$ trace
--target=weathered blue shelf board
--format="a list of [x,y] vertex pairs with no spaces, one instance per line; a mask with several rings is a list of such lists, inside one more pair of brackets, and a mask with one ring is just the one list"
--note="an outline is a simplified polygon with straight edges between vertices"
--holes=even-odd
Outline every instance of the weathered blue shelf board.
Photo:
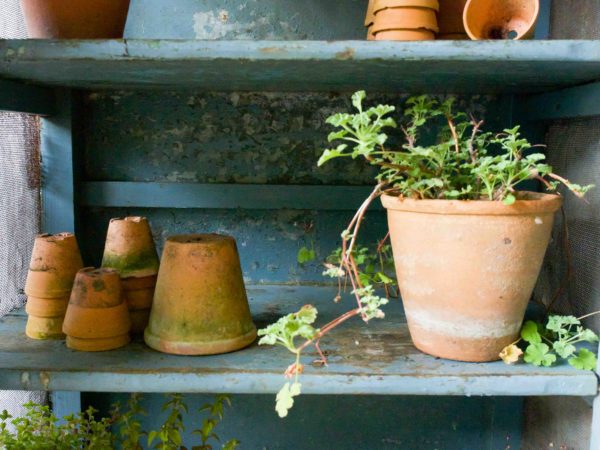
[[372,91],[465,92],[477,93],[500,92],[539,92],[592,82],[600,79],[600,41],[442,41],[420,42],[314,41],[232,41],[154,40],[62,41],[27,40],[0,40],[0,77],[43,85],[90,89],[113,88],[193,88],[217,91],[252,90],[269,91],[351,91],[360,88]]
[[[215,184],[130,182],[86,182],[82,184],[80,204],[84,206],[99,207],[173,208],[236,209],[274,210],[283,209],[326,210],[356,210],[373,190],[372,186],[287,185]],[[380,202],[374,202],[373,208],[382,209]],[[296,199],[291,205],[290,198]]]
[[[262,394],[277,392],[285,380],[282,373],[292,360],[292,355],[282,349],[254,345],[247,349],[230,354],[204,357],[187,357],[168,355],[156,352],[137,341],[122,349],[103,353],[81,353],[68,350],[62,341],[36,341],[27,339],[24,334],[26,316],[22,312],[0,319],[0,389],[123,392],[178,392],[201,393],[217,392]],[[597,394],[598,384],[595,373],[576,370],[566,364],[551,368],[538,368],[526,365],[508,366],[500,362],[485,364],[462,363],[438,359],[419,353],[411,343],[399,301],[388,305],[386,319],[365,326],[358,317],[344,325],[323,341],[322,347],[329,357],[330,367],[307,367],[302,377],[303,392],[314,394],[444,395],[505,395],[509,396],[542,395],[590,396]],[[317,304],[321,312],[320,323],[324,323],[352,306],[351,300],[334,305],[335,287],[254,286],[249,289],[250,303],[256,325],[260,328],[307,303]],[[312,353],[307,355],[305,363],[317,355]]]

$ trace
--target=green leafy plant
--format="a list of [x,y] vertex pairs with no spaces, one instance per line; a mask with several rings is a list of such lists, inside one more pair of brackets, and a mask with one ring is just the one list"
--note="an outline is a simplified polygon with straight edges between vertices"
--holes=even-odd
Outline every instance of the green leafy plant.
[[[598,342],[598,337],[593,331],[582,326],[581,320],[589,315],[579,318],[572,316],[550,315],[545,324],[533,321],[526,321],[522,327],[519,340],[509,345],[500,353],[500,357],[508,364],[516,363],[522,355],[525,362],[537,366],[551,366],[560,359],[565,360],[573,367],[583,370],[596,370],[597,360],[595,354],[586,348],[577,348],[577,344],[584,342],[593,343]],[[524,352],[517,344],[524,343]]]
[[[99,419],[94,418],[98,411],[90,407],[84,412],[74,415],[65,416],[61,425],[48,406],[31,403],[25,404],[26,412],[23,417],[14,418],[4,411],[0,414],[0,450],[105,450],[119,448],[126,450],[142,450],[141,442],[143,437],[148,436],[148,446],[155,444],[153,448],[173,450],[177,449],[186,450],[182,443],[182,433],[185,429],[184,416],[188,409],[180,394],[171,394],[162,409],[170,413],[158,430],[143,431],[139,418],[147,413],[140,407],[140,394],[132,394],[124,410],[120,404],[113,405],[110,417]],[[199,412],[208,412],[208,417],[203,420],[202,427],[192,433],[200,435],[200,445],[192,446],[191,450],[215,450],[210,441],[220,441],[215,429],[223,418],[224,406],[232,403],[227,395],[219,395],[212,404],[204,405]],[[234,450],[239,445],[239,441],[233,439],[219,447],[223,450]],[[9,423],[14,427],[14,433],[9,430]]]
[[[356,307],[317,330],[313,325],[319,313],[314,306],[308,305],[298,312],[286,316],[259,332],[261,345],[282,345],[295,355],[296,360],[285,372],[285,376],[295,380],[285,384],[277,396],[276,409],[280,417],[285,417],[302,389],[298,379],[304,368],[300,361],[301,351],[310,345],[314,345],[320,357],[319,363],[326,365],[327,361],[319,346],[321,338],[330,331],[352,317],[359,316],[366,322],[372,319],[385,317],[382,307],[388,302],[390,288],[393,284],[393,277],[382,262],[377,270],[375,264],[380,257],[358,245],[357,240],[364,216],[371,203],[383,193],[415,199],[477,200],[500,201],[509,206],[519,199],[518,185],[527,180],[538,180],[548,191],[556,191],[561,184],[579,197],[583,197],[593,185],[581,186],[555,174],[542,153],[531,153],[534,146],[521,136],[519,126],[495,134],[482,131],[483,122],[463,112],[455,111],[455,98],[442,101],[425,95],[408,98],[401,124],[389,115],[395,111],[395,106],[381,105],[368,108],[362,106],[367,94],[360,90],[351,97],[356,113],[336,113],[325,121],[337,129],[328,135],[328,141],[338,145],[324,150],[318,162],[319,166],[338,158],[364,159],[366,163],[378,167],[377,183],[372,192],[358,209],[345,230],[341,233],[342,245],[327,261],[324,275],[338,279],[339,292],[334,301],[340,301],[342,291],[349,282],[351,292],[356,301]],[[386,148],[388,137],[386,130],[401,129],[403,144],[393,149]],[[540,344],[538,353],[531,359],[544,364],[553,358]],[[440,131],[435,139],[431,141],[426,130],[435,125]],[[574,364],[582,365],[590,359],[584,352]],[[383,285],[386,296],[379,296],[377,289]],[[304,252],[299,262],[306,260],[308,253]],[[386,237],[377,248],[382,251]],[[295,343],[296,338],[305,339],[302,343]]]

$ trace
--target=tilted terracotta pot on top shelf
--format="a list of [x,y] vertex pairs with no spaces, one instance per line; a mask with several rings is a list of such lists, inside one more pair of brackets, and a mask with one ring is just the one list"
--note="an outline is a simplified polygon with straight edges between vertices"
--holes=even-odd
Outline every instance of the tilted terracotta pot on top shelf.
[[130,342],[129,332],[131,324],[127,306],[122,298],[121,282],[118,271],[111,269],[84,268],[78,272],[75,281],[64,321],[63,330],[67,337],[66,343],[69,348],[82,351],[103,351],[115,349],[123,346]]
[[256,330],[251,317],[235,240],[231,237],[213,234],[171,236],[165,243],[149,324],[145,332],[145,342],[152,348],[163,352],[184,355],[204,355],[231,352],[247,346],[256,339]]
[[122,39],[129,8],[130,0],[21,0],[21,5],[30,38],[40,39]]
[[438,18],[439,32],[436,39],[445,40],[466,40],[470,39],[466,32],[463,21],[463,14],[467,0],[439,0],[439,11]]
[[147,325],[154,292],[159,265],[158,256],[148,220],[144,217],[112,218],[109,224],[102,263],[102,267],[112,268],[118,270],[122,279],[123,294],[130,311],[133,333],[142,333]]
[[435,34],[438,30],[437,18],[436,13],[439,9],[439,4],[437,0],[374,0],[373,8],[374,18],[373,25],[371,29],[374,36],[375,40],[431,40],[435,39]]
[[510,207],[499,201],[415,200],[383,195],[382,201],[388,213],[388,221],[399,287],[413,343],[421,351],[439,357],[461,361],[480,362],[497,360],[502,349],[517,340],[527,305],[538,277],[549,240],[555,213],[561,206],[561,197],[549,194],[527,193]]
[[55,235],[43,234],[37,236],[35,240],[24,292],[28,297],[26,308],[28,319],[26,327],[26,333],[30,338],[39,339],[59,339],[64,338],[62,326],[71,290],[76,274],[83,266],[81,255],[75,236],[70,233],[60,233]]
[[469,0],[466,5],[463,16],[463,20],[467,34],[474,40],[497,39],[529,39],[533,37],[540,8],[539,0]]

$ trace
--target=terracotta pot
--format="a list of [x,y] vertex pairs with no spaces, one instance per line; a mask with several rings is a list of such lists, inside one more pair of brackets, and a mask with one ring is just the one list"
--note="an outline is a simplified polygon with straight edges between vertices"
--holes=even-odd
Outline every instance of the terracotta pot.
[[373,26],[369,29],[373,35],[375,40],[430,40],[435,38],[434,33],[438,31],[436,12],[439,8],[438,0],[374,0],[373,8],[374,16]]
[[426,30],[389,30],[380,32],[374,35],[374,40],[410,41],[433,40],[436,38],[434,32]]
[[42,340],[49,339],[63,339],[65,336],[62,330],[62,326],[68,302],[68,297],[58,298],[46,298],[28,297],[26,307],[28,318],[26,326],[26,334],[29,338]]
[[130,341],[129,332],[131,326],[128,309],[121,296],[121,283],[118,271],[111,269],[103,269],[85,268],[78,272],[70,299],[63,325],[63,331],[67,336],[67,347],[82,351],[103,351],[122,347]]
[[443,35],[452,34],[466,34],[466,33],[463,21],[463,16],[465,5],[468,0],[439,0],[439,12],[438,17],[439,33]]
[[238,350],[252,343],[256,336],[256,328],[252,322],[245,290],[239,258],[235,241],[232,237],[213,234],[199,234],[169,237],[164,247],[149,324],[145,331],[145,341],[150,347],[163,352],[186,355],[198,355],[224,353]]
[[69,296],[77,272],[84,266],[75,236],[69,232],[52,235],[46,234],[38,235],[35,240],[27,278],[25,286],[25,295],[41,298],[63,298]]
[[122,278],[155,276],[158,272],[159,262],[156,248],[148,221],[145,217],[112,218],[109,224],[102,263],[102,267],[118,269]]
[[21,0],[21,5],[27,26],[29,38],[54,39],[122,39],[130,1],[128,0]]
[[480,362],[498,360],[501,349],[517,339],[528,302],[537,279],[549,240],[555,212],[561,207],[562,199],[555,195],[529,193],[509,207],[500,202],[482,201],[416,200],[385,196],[381,199],[388,212],[388,220],[399,285],[411,336],[416,347],[425,353],[453,360]]
[[131,332],[135,334],[139,334],[143,332],[147,325],[152,304],[157,277],[155,276],[140,278],[126,278],[121,280],[124,300],[128,307],[132,324],[131,328]]
[[374,35],[372,32],[372,27],[374,20],[374,1],[376,0],[369,0],[367,11],[364,24],[367,29],[367,40],[374,40]]
[[472,40],[497,39],[528,39],[533,37],[540,7],[539,0],[469,0],[465,7],[463,18],[464,25],[467,33]]

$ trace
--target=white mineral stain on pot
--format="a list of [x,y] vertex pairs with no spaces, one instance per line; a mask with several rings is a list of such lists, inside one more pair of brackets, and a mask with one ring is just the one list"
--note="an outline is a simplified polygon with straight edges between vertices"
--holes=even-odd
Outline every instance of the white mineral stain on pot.
[[541,217],[536,217],[535,220],[535,224],[540,225],[542,225],[544,223]]

